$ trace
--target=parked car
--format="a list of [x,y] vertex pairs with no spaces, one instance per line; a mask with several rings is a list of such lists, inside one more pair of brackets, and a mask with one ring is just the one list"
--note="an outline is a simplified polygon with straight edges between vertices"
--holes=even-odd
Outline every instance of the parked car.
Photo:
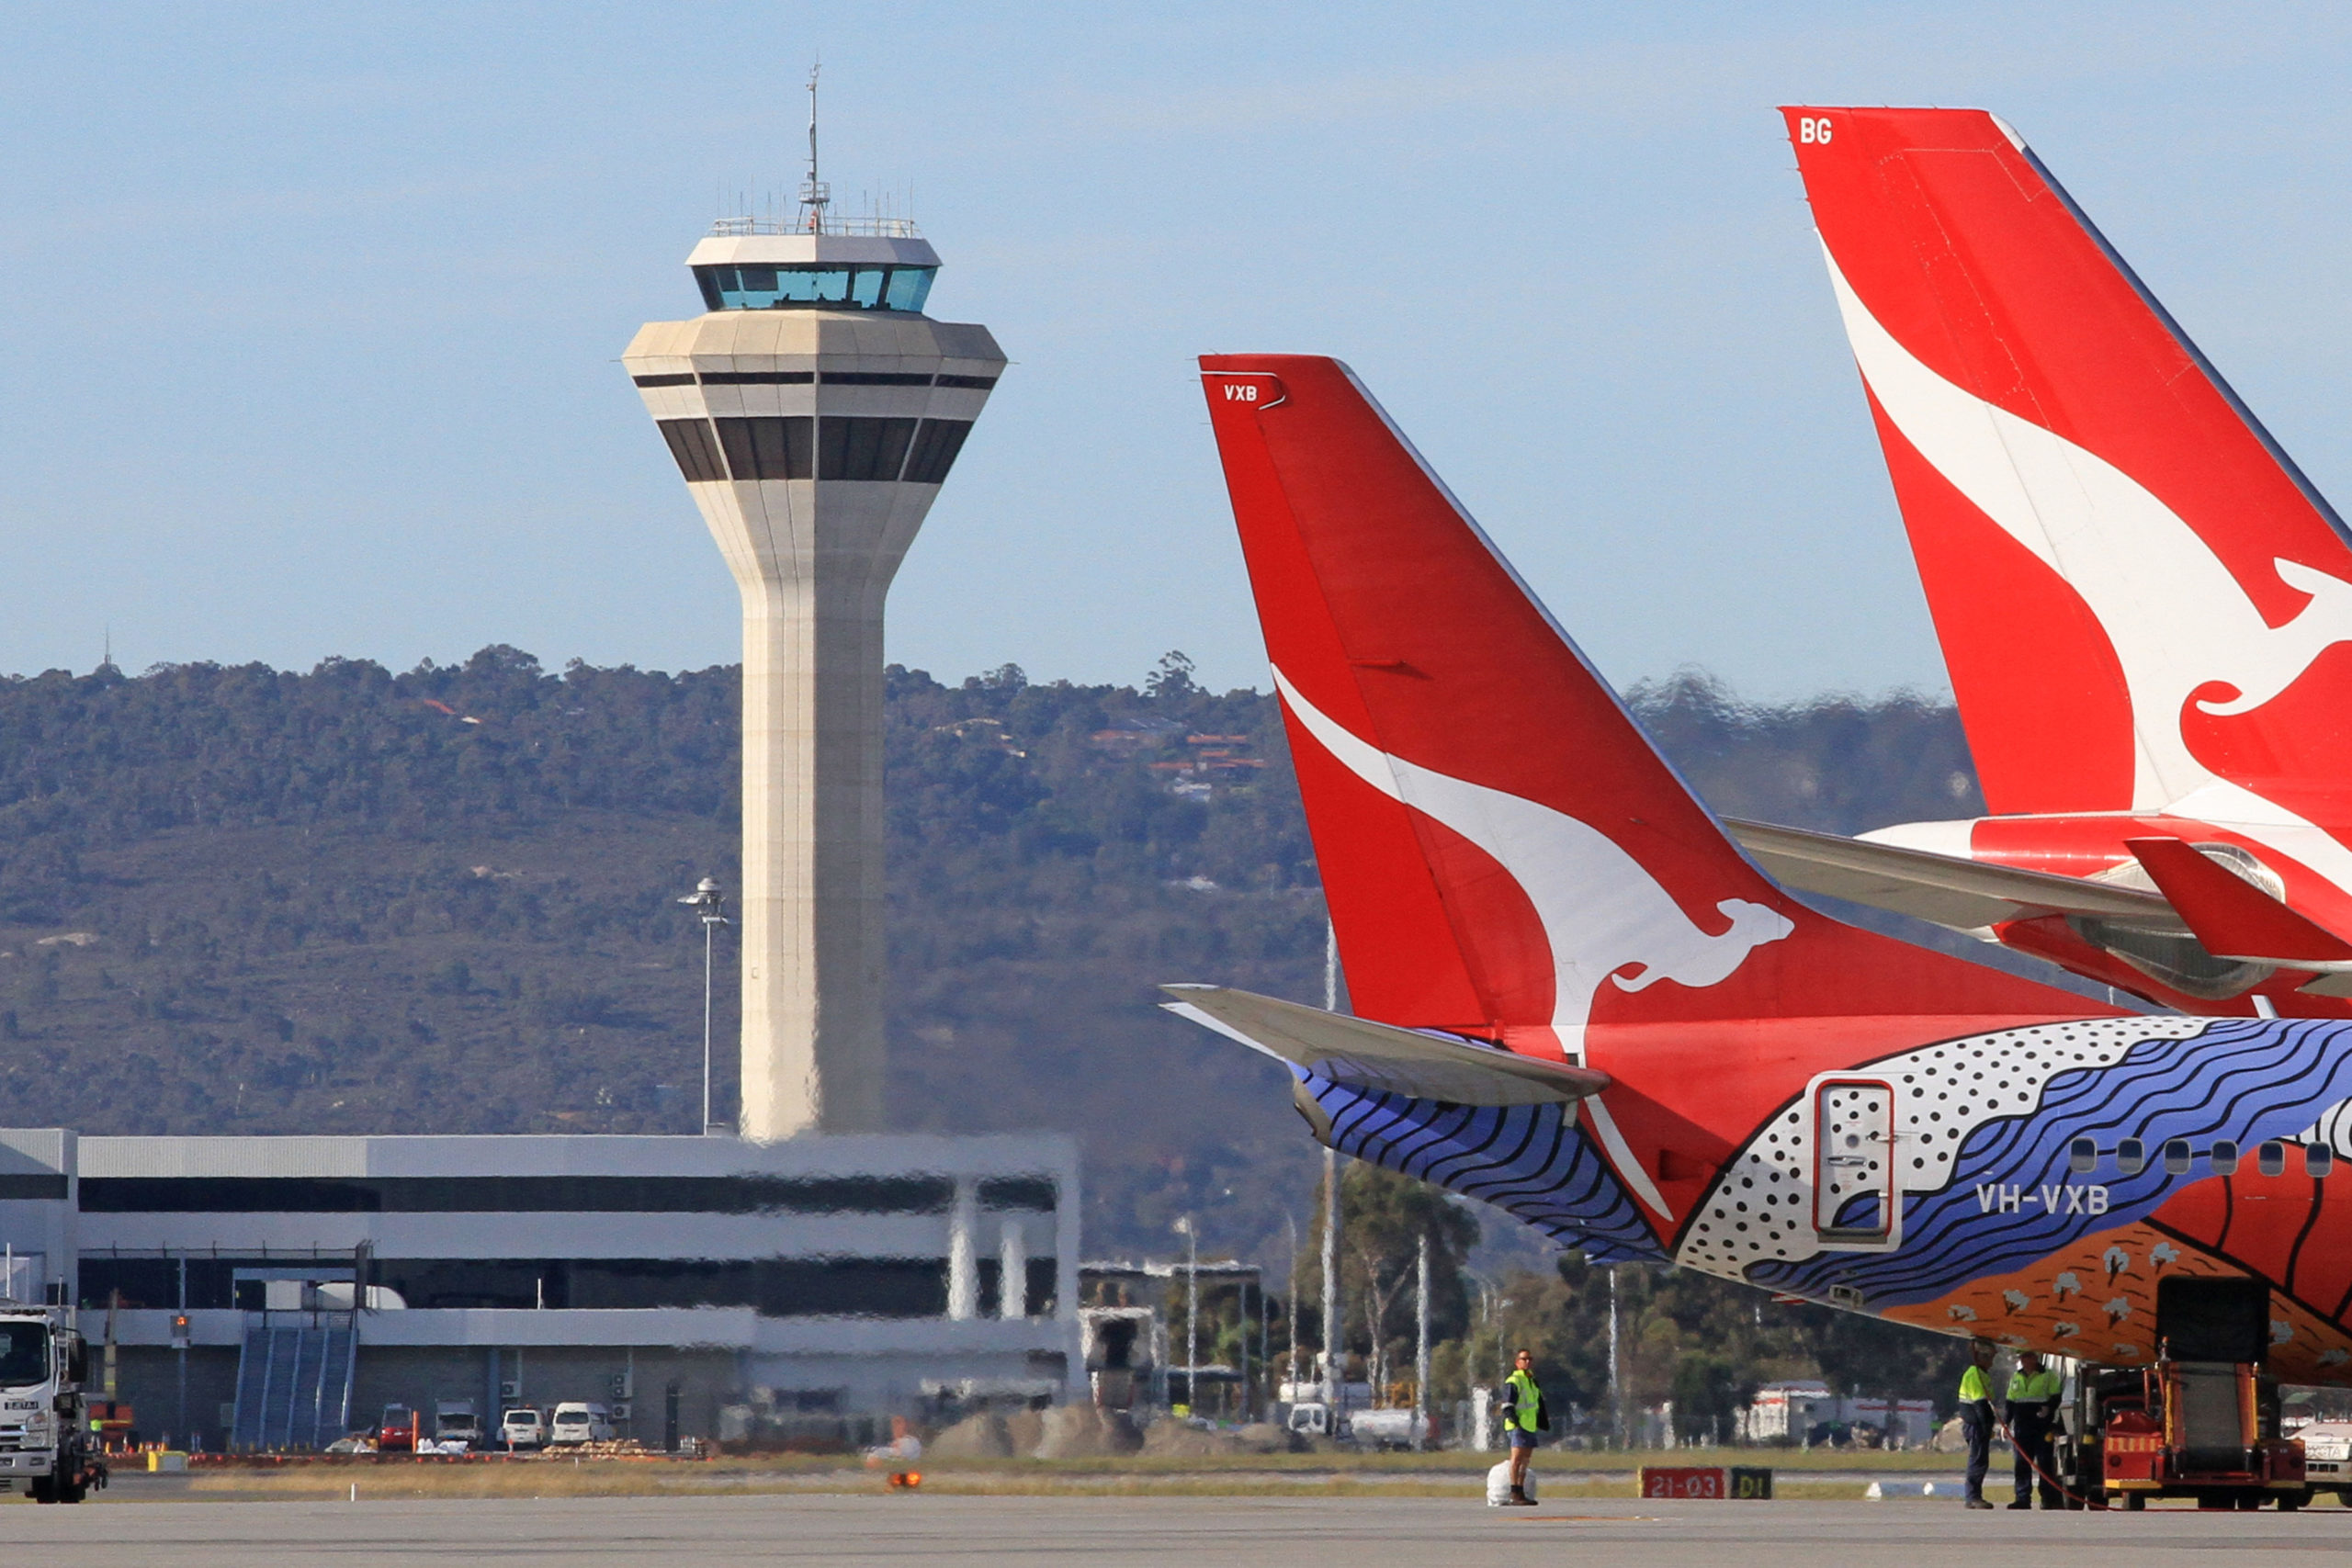
[[556,1405],[550,1421],[548,1441],[555,1445],[573,1445],[611,1440],[617,1436],[605,1405],[594,1403],[567,1402]]
[[378,1427],[377,1439],[379,1451],[405,1450],[413,1452],[422,1423],[417,1412],[405,1404],[395,1403],[385,1405]]
[[509,1450],[537,1450],[545,1447],[549,1438],[547,1425],[540,1410],[530,1407],[517,1407],[503,1412],[501,1428],[501,1439]]

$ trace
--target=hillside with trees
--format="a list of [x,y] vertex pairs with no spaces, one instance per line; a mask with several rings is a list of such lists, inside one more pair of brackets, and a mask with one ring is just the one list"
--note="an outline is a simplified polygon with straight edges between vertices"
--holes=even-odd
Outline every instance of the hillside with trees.
[[[363,660],[330,660],[305,673],[199,664],[0,680],[0,1123],[141,1134],[692,1132],[698,1112],[702,967],[699,928],[675,902],[705,873],[736,883],[737,672],[543,667],[526,653],[499,647],[397,674]],[[1034,682],[1012,666],[950,684],[895,666],[888,675],[892,1124],[911,1130],[1066,1129],[1083,1145],[1090,1253],[1165,1253],[1175,1219],[1198,1214],[1205,1247],[1282,1262],[1312,1224],[1319,1161],[1295,1121],[1280,1071],[1157,1010],[1159,983],[1199,978],[1317,1001],[1326,925],[1275,705],[1261,692],[1207,693],[1173,653],[1138,687]],[[1905,698],[1750,708],[1690,674],[1633,696],[1665,751],[1720,811],[1840,830],[1978,809],[1964,743],[1950,708]],[[1702,1345],[1745,1366],[1833,1365],[1832,1339],[1741,1338],[1759,1296],[1672,1274],[1634,1285],[1659,1313],[1641,1346]],[[1540,1277],[1570,1340],[1589,1330],[1578,1264]],[[718,1038],[733,1037],[733,963],[721,942]],[[1456,1279],[1442,1313],[1451,1336],[1470,1331],[1469,1294]],[[720,1116],[731,1112],[731,1052],[719,1062]],[[1374,1349],[1393,1324],[1362,1324],[1355,1338]]]

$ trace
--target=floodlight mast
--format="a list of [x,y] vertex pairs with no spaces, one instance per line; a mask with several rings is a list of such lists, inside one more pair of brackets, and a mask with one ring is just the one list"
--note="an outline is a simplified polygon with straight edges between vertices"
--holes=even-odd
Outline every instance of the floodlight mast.
[[731,923],[724,917],[722,894],[715,879],[707,875],[700,880],[695,892],[676,901],[697,910],[706,940],[705,990],[704,1000],[702,1104],[700,1134],[707,1136],[712,1128],[713,1067],[714,957],[716,927]]
[[[1340,1348],[1340,1293],[1339,1278],[1340,1177],[1337,1150],[1327,1144],[1324,1149],[1325,1213],[1321,1245],[1324,1359],[1323,1391],[1329,1435],[1338,1438],[1345,1388]],[[1325,980],[1325,1010],[1337,1012],[1340,972],[1335,924],[1327,922]]]

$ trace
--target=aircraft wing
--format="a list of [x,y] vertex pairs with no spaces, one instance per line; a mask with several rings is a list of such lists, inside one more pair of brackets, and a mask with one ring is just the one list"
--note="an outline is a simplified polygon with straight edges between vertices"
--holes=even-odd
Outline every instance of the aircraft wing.
[[1790,888],[1848,900],[1972,933],[2010,920],[2054,914],[2084,915],[2177,930],[2185,924],[2167,899],[2158,893],[1948,856],[1917,849],[1732,818],[1724,826],[1767,872]]
[[1612,1081],[1605,1073],[1526,1056],[1443,1034],[1401,1028],[1225,987],[1178,984],[1159,987],[1176,999],[1160,1005],[1166,1010],[1269,1055],[1349,1088],[1487,1107],[1570,1101],[1600,1092]]

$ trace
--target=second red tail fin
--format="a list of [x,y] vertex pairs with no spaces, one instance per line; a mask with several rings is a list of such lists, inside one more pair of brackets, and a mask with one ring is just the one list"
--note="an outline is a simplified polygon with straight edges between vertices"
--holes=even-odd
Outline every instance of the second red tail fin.
[[[2340,714],[2352,700],[2352,549],[2339,519],[2022,141],[2003,122],[1979,110],[1797,107],[1783,110],[1989,804],[1999,813],[2152,810],[2199,796],[2210,813],[2269,819],[2282,807],[2308,815],[2352,767]],[[2232,788],[2260,795],[2272,809],[2229,795]]]

